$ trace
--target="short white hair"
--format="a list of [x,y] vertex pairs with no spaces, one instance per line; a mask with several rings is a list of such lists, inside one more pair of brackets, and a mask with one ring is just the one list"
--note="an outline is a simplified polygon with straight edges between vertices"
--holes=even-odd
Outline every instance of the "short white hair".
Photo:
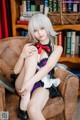
[[34,30],[36,30],[37,28],[37,30],[42,27],[44,27],[46,31],[46,32],[50,38],[51,40],[51,37],[57,35],[57,32],[55,32],[52,25],[50,20],[46,15],[39,13],[34,15],[33,15],[30,20],[29,22],[28,29],[28,34],[30,38],[35,40],[36,42],[36,38],[34,36]]

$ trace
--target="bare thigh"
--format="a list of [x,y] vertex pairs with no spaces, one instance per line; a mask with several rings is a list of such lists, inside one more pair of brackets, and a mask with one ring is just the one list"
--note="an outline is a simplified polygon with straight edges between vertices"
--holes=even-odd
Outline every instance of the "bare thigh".
[[23,84],[23,82],[28,80],[35,74],[37,66],[37,55],[38,55],[36,51],[35,54],[31,56],[26,59],[25,60],[24,65],[17,79],[16,78],[15,86],[17,91],[20,90]]
[[[42,110],[47,102],[49,98],[49,90],[46,89],[42,87],[40,87],[36,89],[32,95],[30,102],[30,105],[33,106],[38,110],[42,111]],[[29,106],[28,105],[28,107],[29,107]]]

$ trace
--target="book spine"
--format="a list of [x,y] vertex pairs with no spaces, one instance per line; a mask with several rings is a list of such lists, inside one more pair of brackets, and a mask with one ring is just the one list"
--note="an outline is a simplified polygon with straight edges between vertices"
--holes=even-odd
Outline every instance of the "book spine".
[[29,21],[25,20],[17,20],[17,24],[28,25]]
[[56,3],[56,11],[58,11],[59,13],[60,9],[60,0],[57,0]]
[[44,0],[44,6],[47,6],[48,8],[49,4],[48,0]]
[[62,42],[62,32],[59,32],[58,37],[58,45],[62,46],[63,45]]
[[49,11],[52,12],[53,10],[53,0],[49,0]]
[[36,5],[31,5],[31,11],[36,11]]
[[78,56],[79,52],[79,47],[78,49],[79,41],[79,35],[77,35],[76,37],[76,41],[75,45],[76,43],[75,48],[75,54],[77,54]]
[[26,1],[24,1],[22,0],[22,6],[23,12],[26,12]]
[[40,6],[40,12],[43,13],[44,11],[44,5],[42,3]]
[[25,1],[28,3],[26,3],[27,7],[26,6],[27,10],[27,11],[31,11],[31,5],[30,0]]
[[62,11],[65,12],[66,12],[66,4],[65,0],[62,0]]
[[66,39],[66,54],[71,54],[71,32],[67,32]]
[[78,47],[79,53],[78,54],[80,57],[80,34],[79,37],[79,42]]
[[53,2],[53,11],[56,12],[57,10],[57,1],[55,0]]
[[78,4],[74,3],[76,4],[73,4],[73,10],[74,12],[78,12]]
[[75,50],[76,38],[76,32],[74,31],[72,31],[71,44],[71,54],[75,55],[73,54],[75,54]]
[[22,5],[22,1],[20,0],[19,11],[20,9],[20,17],[22,15],[23,9]]
[[26,36],[28,32],[27,30],[20,30],[20,36]]
[[57,45],[58,45],[58,36],[55,36],[54,39],[54,44]]
[[67,0],[70,2],[68,3],[67,4],[67,11],[71,12],[73,7],[72,6],[72,0]]

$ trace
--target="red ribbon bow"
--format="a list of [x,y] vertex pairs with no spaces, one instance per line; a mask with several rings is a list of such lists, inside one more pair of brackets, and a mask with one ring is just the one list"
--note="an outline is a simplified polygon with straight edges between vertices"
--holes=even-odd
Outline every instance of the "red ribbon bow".
[[42,48],[43,49],[48,52],[50,52],[50,48],[48,46],[44,45],[40,44],[42,43],[37,43],[36,46],[38,50],[38,54],[40,54],[42,52]]

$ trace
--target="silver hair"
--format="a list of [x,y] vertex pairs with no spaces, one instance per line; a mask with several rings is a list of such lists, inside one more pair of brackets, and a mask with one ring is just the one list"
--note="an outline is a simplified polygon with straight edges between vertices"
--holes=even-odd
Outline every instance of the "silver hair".
[[46,31],[46,32],[51,40],[52,36],[58,35],[57,34],[57,32],[55,32],[52,25],[50,20],[47,16],[40,13],[37,14],[33,15],[29,22],[28,29],[28,34],[30,38],[36,41],[36,38],[34,36],[34,30],[37,29],[37,30],[42,27],[44,27]]

